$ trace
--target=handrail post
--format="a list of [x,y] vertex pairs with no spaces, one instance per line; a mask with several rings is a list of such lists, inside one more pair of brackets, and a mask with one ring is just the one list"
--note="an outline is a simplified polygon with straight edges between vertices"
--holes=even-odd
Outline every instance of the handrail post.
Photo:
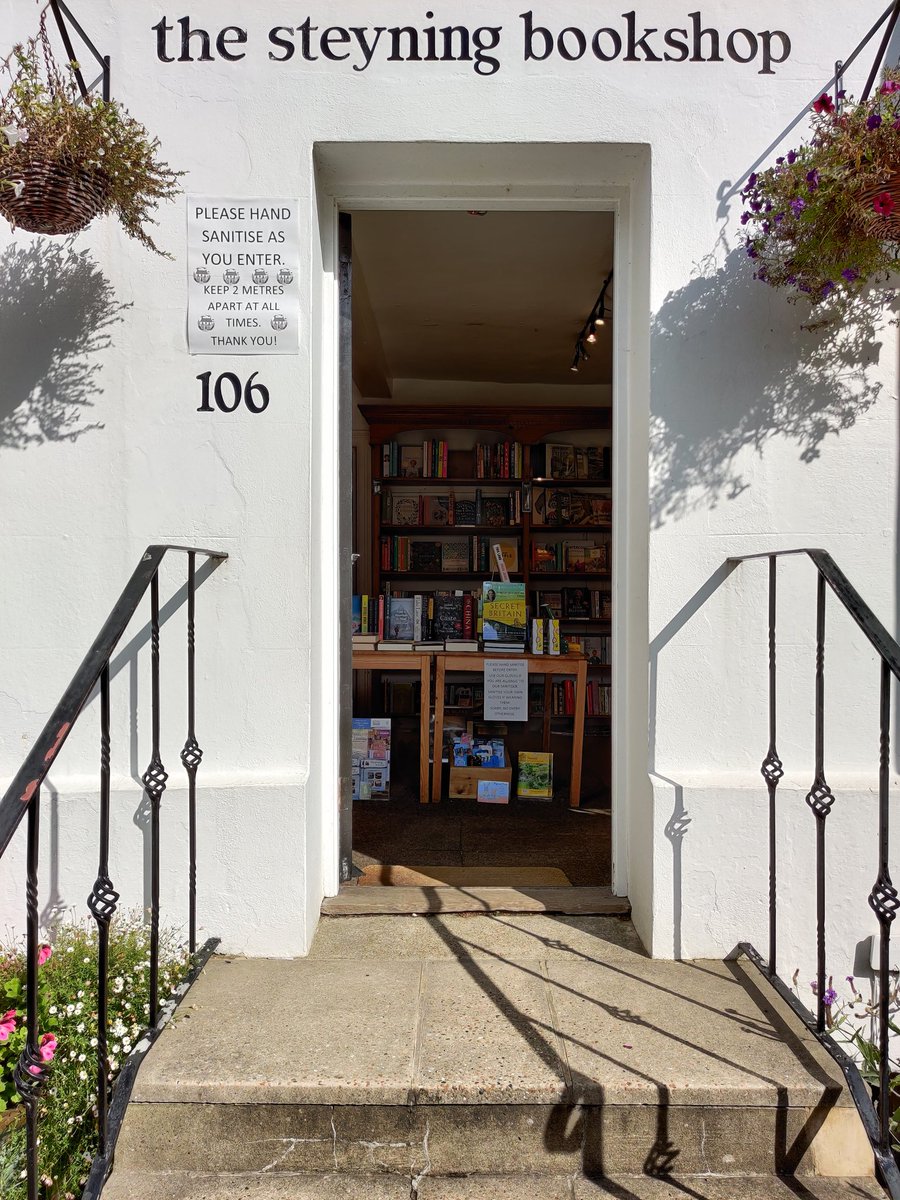
[[769,942],[768,972],[771,978],[777,971],[777,818],[776,789],[784,773],[783,764],[778,755],[776,746],[777,726],[777,712],[776,621],[777,609],[776,605],[777,567],[775,555],[769,557],[768,594],[768,635],[769,657],[768,679],[769,691],[769,742],[767,754],[761,766],[761,772],[767,785],[769,801]]
[[197,839],[196,814],[196,776],[203,755],[196,738],[195,725],[195,607],[196,580],[195,575],[195,554],[189,551],[188,558],[187,659],[187,738],[181,753],[181,760],[188,775],[189,835],[189,947],[192,954],[196,952],[196,861]]
[[815,775],[812,787],[805,800],[813,812],[816,820],[816,900],[817,922],[817,1032],[824,1032],[826,1024],[825,1003],[826,981],[826,919],[825,822],[836,800],[825,778],[824,765],[824,666],[825,644],[826,586],[824,575],[819,571],[817,578],[816,662],[815,677]]
[[890,930],[900,904],[897,891],[892,883],[889,866],[890,734],[891,702],[891,673],[883,661],[881,669],[878,852],[879,863],[878,876],[869,898],[869,903],[879,922],[880,934],[878,983],[879,1041],[879,1090],[878,1107],[881,1147],[886,1154],[891,1152],[890,1120],[892,1109],[890,1060],[889,1055],[891,974],[890,969]]
[[150,582],[151,611],[151,708],[152,752],[151,761],[142,779],[150,806],[151,862],[149,1023],[152,1027],[158,1021],[159,997],[158,987],[159,973],[160,846],[160,805],[168,777],[161,760],[160,745],[160,654],[159,574],[156,570]]

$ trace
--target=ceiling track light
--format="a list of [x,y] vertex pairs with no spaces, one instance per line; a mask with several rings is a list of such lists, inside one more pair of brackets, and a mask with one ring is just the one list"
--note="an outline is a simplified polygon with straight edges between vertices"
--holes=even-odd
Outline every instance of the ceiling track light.
[[598,339],[597,330],[605,325],[607,316],[606,297],[607,291],[613,278],[613,271],[611,270],[605,280],[600,293],[576,340],[575,352],[571,370],[577,373],[581,362],[589,357],[585,349],[585,344],[594,345]]

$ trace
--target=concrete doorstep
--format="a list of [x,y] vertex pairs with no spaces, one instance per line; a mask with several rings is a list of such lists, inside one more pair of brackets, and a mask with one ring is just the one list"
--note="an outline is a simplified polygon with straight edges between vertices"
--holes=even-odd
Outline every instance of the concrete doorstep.
[[[254,1197],[411,1196],[426,1200],[610,1195],[629,1200],[686,1195],[658,1176],[704,1177],[688,1194],[697,1200],[788,1196],[776,1173],[797,1175],[791,1195],[815,1197],[880,1195],[873,1182],[854,1194],[840,1179],[872,1176],[872,1156],[838,1069],[747,963],[665,962],[647,959],[626,919],[538,914],[446,915],[323,920],[311,955],[302,961],[214,959],[141,1068],[121,1134],[107,1200],[137,1199],[149,1178],[161,1200],[244,1195]],[[731,1191],[716,1190],[719,1175],[730,1180]]]

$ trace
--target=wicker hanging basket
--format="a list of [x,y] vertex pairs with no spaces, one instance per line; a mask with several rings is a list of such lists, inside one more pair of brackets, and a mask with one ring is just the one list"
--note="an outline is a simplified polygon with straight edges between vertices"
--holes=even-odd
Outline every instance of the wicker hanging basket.
[[[900,241],[900,173],[896,173],[884,182],[867,189],[860,194],[860,202],[868,217],[873,223],[873,229],[884,241]],[[885,193],[890,196],[894,206],[890,214],[882,216],[875,210],[874,205],[877,198]]]
[[82,230],[104,209],[107,199],[107,184],[101,173],[89,173],[66,161],[35,157],[22,166],[17,166],[13,183],[20,182],[24,185],[18,198],[11,186],[0,187],[0,212],[13,226],[29,232],[56,235],[70,234]]

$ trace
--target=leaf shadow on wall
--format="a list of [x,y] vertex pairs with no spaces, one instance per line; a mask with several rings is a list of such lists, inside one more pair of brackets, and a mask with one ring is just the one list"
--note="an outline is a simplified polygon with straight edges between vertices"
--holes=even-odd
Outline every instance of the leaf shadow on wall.
[[656,528],[695,509],[707,509],[743,493],[750,485],[742,460],[748,448],[761,457],[768,442],[776,437],[796,444],[800,462],[814,462],[824,441],[850,428],[876,400],[882,385],[867,370],[878,363],[881,347],[879,336],[884,320],[883,296],[876,290],[860,300],[853,324],[815,329],[802,326],[809,312],[754,279],[743,250],[733,250],[719,263],[708,262],[686,286],[668,294],[651,322],[652,396],[650,424],[651,520]]
[[2,350],[3,382],[0,391],[0,447],[22,448],[46,442],[73,441],[103,424],[88,421],[88,412],[102,391],[100,354],[111,345],[110,328],[122,320],[122,313],[131,306],[117,302],[112,285],[87,250],[75,251],[72,237],[61,242],[37,238],[27,243],[12,242],[0,255],[0,346]]

